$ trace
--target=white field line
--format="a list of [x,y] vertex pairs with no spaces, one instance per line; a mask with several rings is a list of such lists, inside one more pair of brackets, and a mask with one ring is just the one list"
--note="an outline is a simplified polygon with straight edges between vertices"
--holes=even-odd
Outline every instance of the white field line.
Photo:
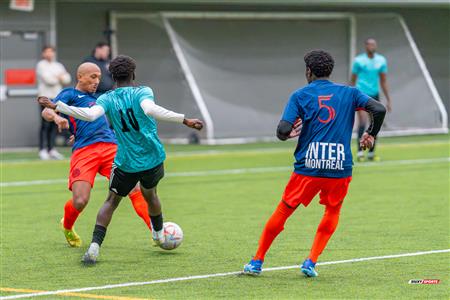
[[[178,158],[202,156],[229,155],[252,154],[280,153],[292,153],[295,147],[295,142],[287,142],[293,145],[291,148],[275,147],[265,147],[249,149],[231,149],[209,150],[178,151],[168,152],[167,153],[168,158]],[[388,143],[379,143],[377,147],[384,148],[406,147],[410,147],[415,145],[420,146],[427,145],[431,146],[450,145],[449,141],[441,140],[435,141],[408,142]],[[47,164],[50,162],[41,160],[37,159],[18,159],[1,161],[4,164],[12,164],[35,163]],[[62,162],[66,163],[70,161],[69,158],[58,161],[50,161],[53,162]]]
[[[228,169],[218,170],[209,170],[199,171],[181,172],[167,173],[165,177],[196,177],[209,176],[232,175],[247,174],[270,173],[284,172],[286,171],[293,170],[293,166],[280,166],[278,167],[269,167],[247,168]],[[450,162],[450,157],[442,157],[440,158],[405,160],[399,160],[376,162],[355,163],[356,168],[363,167],[397,166],[404,165],[411,165],[435,163]],[[47,180],[19,181],[5,182],[0,182],[0,187],[11,187],[37,185],[44,185],[62,183],[66,183],[69,179],[49,179]]]
[[[66,293],[83,292],[88,291],[101,290],[134,286],[140,286],[156,284],[202,279],[218,277],[222,277],[241,274],[241,271],[236,271],[234,272],[229,272],[199,275],[181,277],[164,279],[141,282],[132,282],[99,286],[50,291],[22,294],[0,297],[0,300],[26,298],[41,296],[54,295]],[[335,261],[322,262],[316,264],[322,266],[327,265],[351,263],[376,260],[392,259],[396,258],[417,256],[450,252],[450,249],[444,249],[440,250],[434,250],[399,254],[369,257]],[[289,266],[266,268],[262,270],[265,272],[292,269],[300,268],[298,265],[293,265]]]
[[[292,144],[292,148],[272,147],[236,150],[232,149],[223,150],[207,150],[185,151],[169,152],[167,153],[168,157],[187,157],[196,156],[219,155],[224,155],[228,154],[232,155],[239,154],[254,154],[277,153],[283,153],[287,152],[292,153],[294,149],[296,144],[293,142],[289,142]],[[414,145],[421,146],[432,146],[449,145],[450,143],[449,141],[441,140],[436,141],[409,142],[392,143],[388,143],[383,144],[379,142],[376,146],[382,148],[405,147],[410,147]]]

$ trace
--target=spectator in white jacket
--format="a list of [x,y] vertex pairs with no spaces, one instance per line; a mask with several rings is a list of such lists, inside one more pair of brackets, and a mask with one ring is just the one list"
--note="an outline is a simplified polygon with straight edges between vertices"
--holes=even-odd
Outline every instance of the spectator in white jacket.
[[[64,85],[68,85],[72,78],[63,65],[55,60],[56,53],[54,47],[50,46],[45,46],[42,50],[42,60],[39,61],[36,67],[36,70],[38,82],[38,92],[39,96],[45,96],[51,99],[55,98],[62,89]],[[63,159],[64,157],[55,149],[56,125],[52,122],[47,122],[42,117],[39,140],[39,156],[42,160],[55,159]]]

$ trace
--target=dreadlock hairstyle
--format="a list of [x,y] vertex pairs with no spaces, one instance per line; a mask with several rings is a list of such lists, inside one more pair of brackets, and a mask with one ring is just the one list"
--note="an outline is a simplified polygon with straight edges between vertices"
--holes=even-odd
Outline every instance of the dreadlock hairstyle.
[[309,52],[304,56],[304,60],[307,68],[309,68],[314,75],[319,78],[324,77],[329,77],[334,67],[334,60],[332,56],[328,52],[321,50],[314,50]]
[[118,82],[125,81],[132,79],[134,79],[134,74],[136,67],[136,63],[134,59],[128,56],[122,55],[118,56],[112,60],[109,66],[109,70],[112,76],[114,81]]

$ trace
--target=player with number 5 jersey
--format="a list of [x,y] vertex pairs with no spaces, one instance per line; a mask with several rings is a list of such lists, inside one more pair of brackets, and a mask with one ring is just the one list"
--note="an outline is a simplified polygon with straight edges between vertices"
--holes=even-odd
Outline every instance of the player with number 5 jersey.
[[73,107],[61,102],[54,104],[50,102],[39,102],[43,105],[75,118],[87,121],[94,121],[105,114],[114,129],[118,142],[118,148],[110,178],[109,195],[98,214],[91,244],[83,257],[82,261],[87,264],[95,263],[99,254],[99,250],[106,234],[106,230],[121,199],[139,182],[144,197],[147,202],[151,219],[153,240],[157,246],[165,242],[161,205],[156,188],[164,173],[163,163],[165,159],[165,150],[158,137],[156,119],[179,123],[198,130],[202,130],[203,122],[197,119],[186,119],[183,114],[176,113],[156,105],[153,92],[148,86],[135,86],[134,82],[135,76],[136,63],[131,57],[120,55],[110,62],[109,68],[117,87],[97,99],[96,105],[88,108]]
[[348,190],[352,174],[352,156],[350,145],[354,120],[355,110],[366,110],[371,116],[372,123],[360,141],[362,149],[369,147],[374,144],[374,139],[381,127],[386,111],[383,105],[364,94],[355,88],[333,83],[329,79],[334,66],[334,60],[328,52],[317,50],[306,54],[304,58],[306,66],[306,77],[309,84],[293,93],[286,106],[277,130],[277,135],[280,140],[286,140],[298,136],[298,143],[294,153],[295,159],[294,170],[282,196],[281,200],[265,227],[261,236],[258,249],[254,257],[244,268],[244,274],[257,275],[261,273],[265,256],[275,238],[284,229],[284,225],[289,216],[301,205],[307,207],[316,195],[320,194],[320,204],[325,205],[325,212],[317,231],[310,253],[303,263],[300,268],[302,273],[309,277],[315,277],[319,274],[315,269],[315,264],[337,226],[341,207]]

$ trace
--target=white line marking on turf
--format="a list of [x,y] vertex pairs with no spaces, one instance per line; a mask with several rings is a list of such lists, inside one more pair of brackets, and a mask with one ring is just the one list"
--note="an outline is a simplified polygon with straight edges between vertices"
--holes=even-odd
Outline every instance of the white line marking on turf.
[[[141,282],[133,282],[100,286],[61,290],[23,294],[0,297],[0,300],[26,298],[50,295],[55,295],[64,293],[83,292],[88,291],[109,289],[135,286],[139,286],[173,282],[210,278],[218,277],[222,277],[241,274],[241,271],[236,271],[234,272],[230,272],[200,275],[181,277],[156,280]],[[328,265],[350,263],[366,261],[389,259],[434,254],[450,252],[450,249],[443,249],[441,250],[434,250],[400,254],[381,256],[369,257],[335,261],[317,263],[317,265]],[[264,272],[299,268],[299,265],[293,265],[291,266],[287,266],[267,268],[263,269]]]
[[[174,157],[179,158],[201,156],[228,155],[253,154],[280,153],[292,153],[295,146],[295,141],[289,141],[292,147],[265,147],[245,149],[211,149],[184,151],[167,151],[167,155],[170,159]],[[433,140],[431,141],[413,141],[393,142],[389,142],[377,144],[377,147],[384,148],[406,147],[419,146],[431,146],[450,145],[448,140]],[[11,165],[16,164],[33,163],[48,164],[48,161],[43,161],[37,158],[29,158],[27,159],[11,159],[3,160],[2,163]],[[51,161],[51,163],[66,163],[70,162],[70,158],[56,161]],[[2,153],[1,148],[0,153]]]
[[[167,173],[166,177],[197,177],[206,176],[229,175],[247,174],[268,173],[284,172],[287,171],[292,170],[292,166],[281,166],[279,167],[270,167],[248,168],[227,169],[219,170],[209,170],[199,171],[181,172]],[[355,163],[356,167],[373,167],[386,166],[407,165],[422,164],[446,162],[450,162],[450,157],[443,157],[439,158],[424,159],[408,160],[399,160],[376,162]],[[61,183],[66,183],[69,179],[49,179],[47,180],[19,181],[7,182],[0,182],[0,187],[15,187],[20,186],[41,185]]]

